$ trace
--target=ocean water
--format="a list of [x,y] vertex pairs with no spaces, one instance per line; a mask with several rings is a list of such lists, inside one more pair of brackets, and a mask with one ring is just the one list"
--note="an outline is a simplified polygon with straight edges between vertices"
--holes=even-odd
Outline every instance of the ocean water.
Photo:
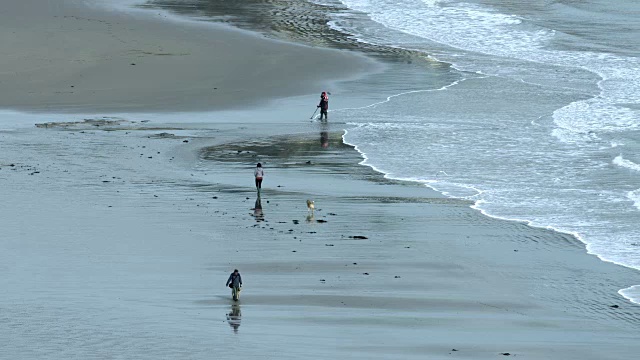
[[[406,91],[389,94],[387,99],[358,109],[333,109],[331,116],[344,119],[349,123],[344,139],[363,153],[364,163],[392,178],[421,182],[450,196],[474,200],[477,209],[490,216],[525,221],[533,225],[573,234],[585,243],[588,251],[604,260],[640,270],[640,57],[640,3],[633,1],[550,1],[356,0],[316,1],[331,6],[346,6],[349,10],[335,15],[329,26],[351,35],[360,42],[416,51],[430,61],[451,64],[450,72],[457,78],[446,86],[415,83],[406,84]],[[633,302],[640,303],[640,287],[631,285],[619,292]]]

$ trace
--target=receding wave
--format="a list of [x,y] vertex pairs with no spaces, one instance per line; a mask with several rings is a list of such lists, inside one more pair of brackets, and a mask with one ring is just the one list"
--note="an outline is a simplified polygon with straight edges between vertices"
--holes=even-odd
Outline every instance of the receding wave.
[[620,156],[615,157],[612,163],[621,167],[629,169],[640,172],[640,164],[635,163],[629,160],[623,158],[622,155],[618,155]]

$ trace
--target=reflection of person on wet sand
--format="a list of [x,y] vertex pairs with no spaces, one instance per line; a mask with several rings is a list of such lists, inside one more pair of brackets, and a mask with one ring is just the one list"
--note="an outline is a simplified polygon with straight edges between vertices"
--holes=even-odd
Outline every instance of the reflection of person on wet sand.
[[329,136],[327,131],[323,131],[320,133],[320,137],[321,147],[324,148],[328,148],[329,144]]
[[240,305],[236,304],[235,304],[231,306],[231,310],[226,316],[228,322],[234,333],[237,333],[241,323],[241,312]]
[[329,146],[329,138],[328,127],[326,123],[323,123],[321,126],[320,139],[321,147],[324,148],[328,148]]
[[264,221],[264,215],[262,209],[261,200],[260,196],[258,196],[255,203],[254,210],[253,208],[254,212],[253,215],[257,222],[258,221]]

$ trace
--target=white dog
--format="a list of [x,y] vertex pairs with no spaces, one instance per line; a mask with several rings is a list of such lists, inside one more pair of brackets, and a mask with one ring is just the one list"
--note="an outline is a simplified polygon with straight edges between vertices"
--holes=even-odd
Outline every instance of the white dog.
[[312,213],[313,214],[315,209],[315,205],[313,200],[308,199],[306,202],[308,210],[308,212]]

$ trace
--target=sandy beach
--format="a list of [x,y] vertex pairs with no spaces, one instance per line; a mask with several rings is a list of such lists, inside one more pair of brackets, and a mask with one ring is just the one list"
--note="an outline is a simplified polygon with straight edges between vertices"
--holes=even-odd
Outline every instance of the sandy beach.
[[3,70],[0,83],[0,107],[28,111],[91,113],[95,111],[126,112],[216,110],[251,106],[275,98],[299,94],[313,87],[321,88],[329,82],[356,76],[357,72],[374,66],[373,62],[356,55],[263,39],[258,35],[221,26],[167,20],[161,15],[107,11],[98,6],[89,6],[79,2],[26,0],[18,3],[4,4],[0,19],[3,34],[0,41],[8,51],[0,59],[0,66]]
[[[363,155],[343,141],[345,122],[318,123],[291,111],[313,110],[319,88],[340,80],[357,79],[383,67],[359,54],[279,42],[223,27],[173,22],[142,12],[120,13],[63,1],[28,1],[2,7],[0,45],[13,53],[0,57],[0,124],[1,235],[0,240],[0,350],[7,359],[221,358],[256,359],[490,359],[512,357],[527,359],[633,359],[640,350],[640,307],[626,301],[616,291],[637,281],[638,273],[588,255],[583,244],[573,237],[521,223],[492,219],[471,208],[472,202],[448,198],[420,184],[387,179],[361,163]],[[235,267],[243,274],[244,286],[239,303],[233,302],[224,282]],[[258,161],[265,165],[265,179],[259,199],[253,184],[253,169]],[[310,215],[304,201],[314,199],[317,211]]]

